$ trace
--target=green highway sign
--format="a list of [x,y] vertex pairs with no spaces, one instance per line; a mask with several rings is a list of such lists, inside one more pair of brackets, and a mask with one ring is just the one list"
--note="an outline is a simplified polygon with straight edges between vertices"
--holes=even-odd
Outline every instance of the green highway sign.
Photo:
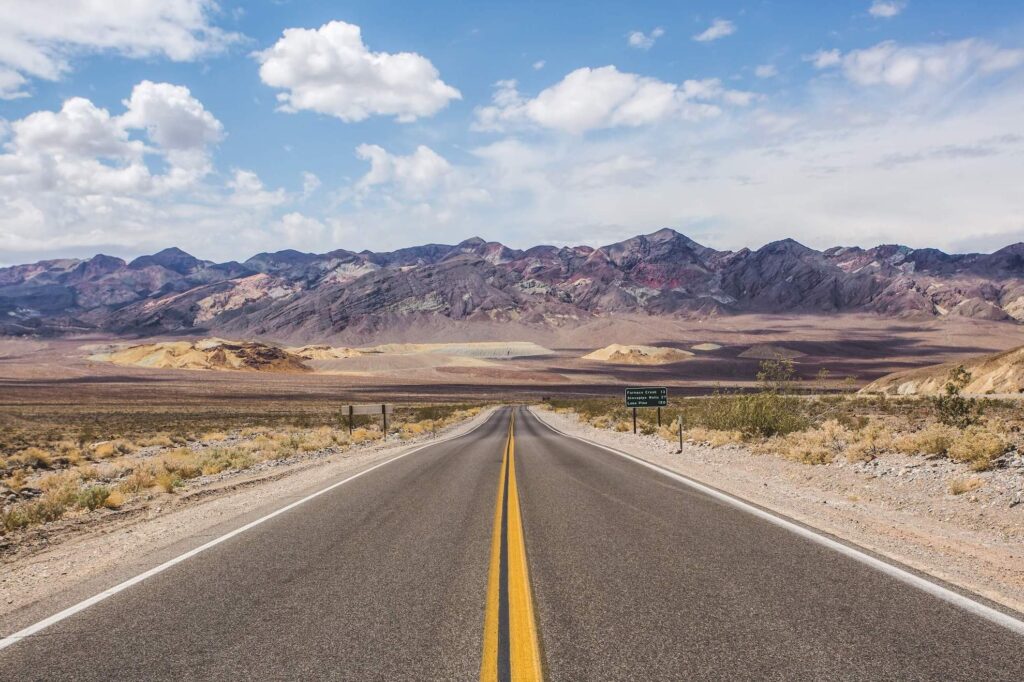
[[625,404],[627,408],[654,407],[666,407],[668,404],[668,395],[666,387],[627,387],[625,390]]

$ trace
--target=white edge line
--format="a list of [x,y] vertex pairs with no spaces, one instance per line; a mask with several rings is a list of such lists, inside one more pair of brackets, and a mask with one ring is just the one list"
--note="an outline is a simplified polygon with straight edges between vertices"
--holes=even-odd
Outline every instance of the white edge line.
[[714,498],[869,566],[887,575],[996,624],[1004,627],[1020,635],[1024,635],[1024,621],[968,597],[906,570],[870,555],[865,552],[825,536],[815,531],[769,512],[733,496],[717,490],[688,477],[652,463],[638,457],[580,436],[568,434],[549,424],[531,408],[530,412],[547,428],[563,436],[584,442],[635,462]]
[[47,618],[5,637],[0,640],[0,651],[100,602],[141,582],[288,511],[379,468],[429,447],[468,435],[488,422],[489,416],[467,431],[439,440],[424,444],[378,463],[351,476],[328,486],[214,539],[69,607]]

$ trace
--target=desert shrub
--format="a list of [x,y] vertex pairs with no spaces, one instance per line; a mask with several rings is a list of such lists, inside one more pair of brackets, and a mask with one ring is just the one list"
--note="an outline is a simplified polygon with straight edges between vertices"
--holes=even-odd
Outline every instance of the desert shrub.
[[2,480],[3,484],[13,491],[18,492],[25,486],[27,479],[24,470],[17,470],[10,476]]
[[52,504],[58,504],[65,508],[75,505],[77,501],[81,479],[77,472],[61,472],[48,475],[39,479],[38,486],[44,493],[40,499],[47,498]]
[[962,391],[971,381],[971,374],[961,365],[951,370],[944,388],[944,393],[935,398],[935,407],[939,421],[943,424],[960,429],[964,429],[979,423],[983,410],[982,406],[975,398],[967,398],[961,395]]
[[137,469],[121,480],[117,487],[120,492],[132,495],[136,495],[148,489],[154,485],[154,474],[147,469]]
[[228,447],[213,447],[202,451],[199,457],[198,463],[204,475],[213,475],[229,470],[239,470],[251,467],[257,461],[253,454],[240,448]]
[[202,475],[202,468],[197,459],[197,455],[187,450],[180,450],[169,454],[161,460],[161,467],[164,471],[176,476],[181,480],[185,480],[195,478]]
[[849,462],[866,461],[871,461],[879,457],[886,451],[891,449],[893,444],[893,436],[883,423],[875,421],[854,433],[846,451],[846,457]]
[[763,449],[780,455],[787,459],[808,464],[826,464],[832,462],[836,456],[846,448],[852,437],[850,431],[836,420],[828,420],[817,428],[791,433],[773,438],[764,445]]
[[983,480],[977,477],[973,477],[968,479],[960,478],[950,481],[948,488],[950,493],[954,495],[959,495],[979,489],[984,484]]
[[8,459],[7,465],[24,466],[34,468],[50,468],[52,465],[52,459],[48,452],[37,447],[29,447],[18,452]]
[[790,359],[782,359],[778,360],[765,360],[761,362],[756,378],[761,385],[763,392],[776,393],[787,393],[792,391],[797,379],[794,362]]
[[28,520],[29,524],[40,524],[55,521],[61,518],[67,510],[68,505],[66,500],[60,495],[53,495],[46,493],[37,500],[26,504],[25,509],[28,516]]
[[181,484],[182,480],[177,474],[166,470],[162,470],[157,472],[154,478],[155,486],[167,493],[172,493],[177,486]]
[[26,508],[26,504],[17,504],[4,509],[0,510],[0,528],[5,532],[11,532],[27,526],[31,523],[31,519]]
[[93,485],[80,490],[77,497],[77,505],[91,511],[99,508],[105,504],[111,493],[110,489],[104,485]]
[[954,461],[968,463],[974,471],[982,471],[991,467],[993,460],[1004,454],[1009,446],[1009,442],[997,426],[991,424],[987,425],[976,425],[969,427],[959,434],[949,447],[948,456]]
[[708,398],[696,402],[696,406],[687,413],[687,423],[708,429],[722,431],[738,431],[749,437],[768,437],[787,434],[804,429],[809,425],[801,400],[796,397],[768,391],[754,394],[731,394],[717,393]]
[[923,455],[946,455],[958,433],[951,427],[940,423],[933,423],[918,431],[905,434],[894,440],[893,446],[895,450],[906,454]]

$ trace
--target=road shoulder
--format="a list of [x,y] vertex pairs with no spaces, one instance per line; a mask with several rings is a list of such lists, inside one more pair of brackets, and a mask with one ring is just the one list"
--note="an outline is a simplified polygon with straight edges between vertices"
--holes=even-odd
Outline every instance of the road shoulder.
[[75,532],[51,546],[5,561],[0,586],[0,635],[14,632],[93,595],[343,479],[424,446],[459,437],[484,423],[494,412],[487,408],[471,419],[449,427],[435,439],[427,436],[393,444],[379,444],[354,448],[315,462],[303,462],[265,472],[239,475],[215,487],[196,492],[196,498],[184,503],[171,494],[152,502],[145,510],[122,518],[114,517]]
[[751,453],[741,448],[713,448],[685,443],[681,454],[678,447],[655,436],[637,436],[600,429],[582,423],[573,415],[535,409],[531,410],[539,419],[567,434],[613,448],[814,528],[1013,610],[1024,613],[1024,555],[1019,532],[1024,529],[1024,519],[1015,523],[1016,509],[1009,523],[978,524],[939,509],[940,505],[926,499],[910,504],[906,497],[915,490],[905,481],[870,478],[850,469],[825,469]]

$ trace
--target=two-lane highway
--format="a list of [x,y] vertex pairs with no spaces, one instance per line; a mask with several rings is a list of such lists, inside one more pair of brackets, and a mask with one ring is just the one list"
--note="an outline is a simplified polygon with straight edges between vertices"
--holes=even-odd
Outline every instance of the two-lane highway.
[[525,409],[505,408],[466,436],[438,443],[387,464],[254,527],[0,650],[0,679],[290,679],[419,680],[528,679],[541,673],[550,680],[725,679],[1024,679],[1024,638],[1018,633],[631,460],[551,430]]

